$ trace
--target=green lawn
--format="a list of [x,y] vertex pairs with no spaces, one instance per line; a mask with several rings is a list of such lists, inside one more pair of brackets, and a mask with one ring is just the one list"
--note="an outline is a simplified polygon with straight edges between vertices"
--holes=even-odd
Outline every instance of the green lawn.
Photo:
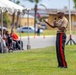
[[[56,29],[51,29],[53,30],[44,30],[43,33],[39,34],[42,36],[47,35],[56,35],[57,31]],[[16,31],[16,29],[14,29],[15,33],[19,34],[18,35],[18,36],[22,35],[23,36],[28,36],[28,33],[21,33],[21,34],[17,32]],[[76,35],[76,30],[74,30],[76,29],[72,30],[72,34],[75,35]],[[34,36],[34,33],[29,33],[30,36]],[[68,29],[67,34],[70,34],[69,30]],[[10,28],[9,31],[10,32],[11,32]]]
[[2,54],[0,54],[0,75],[76,75],[76,46],[72,45],[73,46],[66,46],[66,58],[68,63],[68,67],[67,69],[61,68],[57,68],[57,62],[56,58],[55,47],[51,47],[36,49],[25,51],[17,52]]
[[[43,35],[56,35],[57,30],[44,30],[44,32],[39,35],[45,36]],[[29,34],[27,33],[22,33],[21,35],[23,36],[27,36]],[[72,34],[75,35],[76,35],[76,31],[74,31],[76,30],[72,31]],[[29,35],[32,36],[34,36],[34,33],[30,33]],[[71,33],[68,31],[67,30],[67,34]],[[19,35],[20,36],[20,33],[16,33]]]
[[[41,36],[48,35],[55,35],[56,34],[56,30],[44,30],[44,32],[40,34]],[[22,36],[27,36],[29,34],[27,33],[21,33]],[[34,33],[29,33],[30,36],[34,36]],[[19,35],[20,37],[20,33],[15,32]]]

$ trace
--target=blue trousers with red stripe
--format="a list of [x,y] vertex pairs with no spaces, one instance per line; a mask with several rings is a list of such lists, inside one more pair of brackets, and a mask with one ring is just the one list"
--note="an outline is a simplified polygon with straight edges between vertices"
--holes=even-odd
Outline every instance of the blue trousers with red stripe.
[[65,58],[65,53],[64,52],[66,39],[66,34],[64,33],[57,33],[56,40],[56,51],[58,63],[59,68],[60,67],[67,67],[67,64]]

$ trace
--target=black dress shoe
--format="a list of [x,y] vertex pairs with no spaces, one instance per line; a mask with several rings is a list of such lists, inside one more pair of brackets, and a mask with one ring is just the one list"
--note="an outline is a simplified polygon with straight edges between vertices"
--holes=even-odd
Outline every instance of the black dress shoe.
[[67,66],[63,66],[65,67],[60,67],[63,68],[67,68]]
[[59,68],[67,68],[67,66],[59,66]]
[[24,50],[23,48],[22,50]]
[[67,66],[58,66],[58,68],[67,68]]

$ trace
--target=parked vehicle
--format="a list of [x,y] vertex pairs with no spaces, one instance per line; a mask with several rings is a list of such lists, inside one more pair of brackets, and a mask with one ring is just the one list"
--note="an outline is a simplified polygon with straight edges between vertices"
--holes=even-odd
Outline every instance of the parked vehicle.
[[45,30],[46,28],[47,30],[46,24],[41,24],[41,29]]
[[[17,32],[22,32],[22,33],[26,32],[27,34],[28,30],[28,26],[22,26],[24,27],[17,28]],[[29,31],[30,33],[34,33],[34,27],[33,26],[29,26]],[[43,33],[43,30],[41,28],[40,33]],[[37,33],[37,29],[36,27],[36,31]]]

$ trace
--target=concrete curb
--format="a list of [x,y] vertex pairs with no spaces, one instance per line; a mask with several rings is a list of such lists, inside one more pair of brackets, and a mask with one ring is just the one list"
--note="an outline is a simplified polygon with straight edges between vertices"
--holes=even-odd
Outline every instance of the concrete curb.
[[[29,36],[29,38],[34,38],[35,39],[35,38],[47,38],[47,37],[55,37],[55,35],[51,35],[51,36],[35,36],[35,38],[34,38],[34,36]],[[28,38],[28,36],[23,36],[21,38]],[[20,37],[19,38],[20,38]]]

